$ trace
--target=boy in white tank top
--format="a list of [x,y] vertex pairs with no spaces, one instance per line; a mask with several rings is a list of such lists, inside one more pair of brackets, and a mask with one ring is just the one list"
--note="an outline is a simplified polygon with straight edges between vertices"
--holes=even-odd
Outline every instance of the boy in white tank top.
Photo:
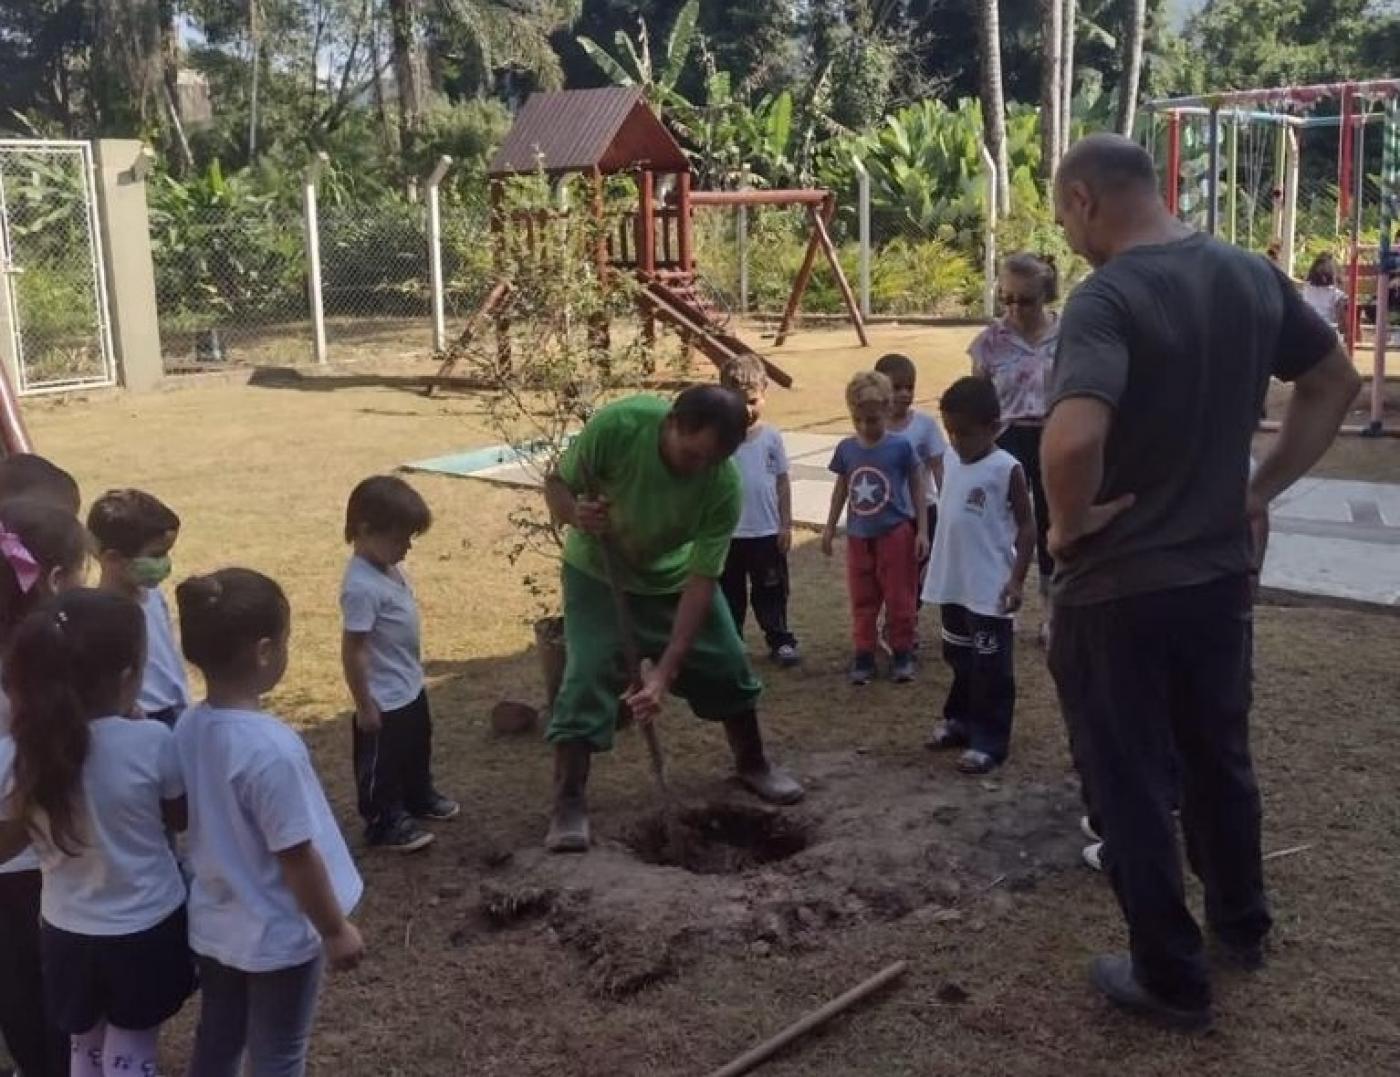
[[994,444],[1001,429],[999,402],[993,385],[984,378],[966,377],[951,385],[940,401],[943,425],[954,451],[946,455],[938,526],[922,600],[941,605],[943,652],[954,676],[942,717],[927,744],[932,749],[964,748],[957,769],[968,774],[986,774],[1007,757],[1014,709],[1013,616],[1022,604],[1024,583],[1035,548],[1035,518],[1025,473],[1015,458]]

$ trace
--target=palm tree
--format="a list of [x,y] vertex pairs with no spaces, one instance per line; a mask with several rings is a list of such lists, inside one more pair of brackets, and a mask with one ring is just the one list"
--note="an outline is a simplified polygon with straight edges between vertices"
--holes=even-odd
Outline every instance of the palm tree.
[[1010,211],[1010,184],[1007,148],[1004,97],[1000,48],[1000,25],[998,0],[979,0],[978,22],[979,46],[981,54],[981,93],[986,143],[995,163],[998,212],[1004,215]]
[[1146,10],[1146,0],[1131,0],[1127,30],[1124,40],[1124,55],[1119,93],[1117,128],[1121,134],[1131,137],[1134,122],[1141,71],[1145,32]]
[[1072,0],[1040,0],[1042,23],[1041,131],[1043,147],[1041,168],[1042,176],[1047,182],[1054,174],[1062,143],[1060,127],[1062,121],[1063,101],[1061,89],[1063,32],[1062,19],[1064,4]]
[[1061,52],[1062,69],[1061,82],[1062,105],[1060,112],[1060,156],[1067,152],[1070,145],[1073,116],[1075,51],[1077,22],[1077,0],[1064,0],[1064,12],[1062,21],[1063,41]]

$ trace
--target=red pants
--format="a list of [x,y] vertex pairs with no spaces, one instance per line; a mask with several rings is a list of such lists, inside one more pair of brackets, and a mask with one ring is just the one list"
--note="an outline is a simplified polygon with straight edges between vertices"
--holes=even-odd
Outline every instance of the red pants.
[[916,629],[918,568],[916,554],[917,529],[910,520],[875,538],[847,537],[847,579],[852,609],[854,650],[858,653],[874,653],[877,642],[877,622],[882,605],[886,613],[886,627],[890,648],[897,653],[910,653],[913,649]]

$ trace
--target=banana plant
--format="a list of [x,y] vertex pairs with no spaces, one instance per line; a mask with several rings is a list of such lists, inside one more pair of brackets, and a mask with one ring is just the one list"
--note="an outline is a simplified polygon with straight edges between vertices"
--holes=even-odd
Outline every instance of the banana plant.
[[660,111],[673,106],[694,107],[675,89],[697,40],[699,0],[687,0],[677,15],[666,41],[664,56],[654,55],[645,20],[639,18],[639,28],[635,38],[618,29],[614,38],[614,52],[610,53],[588,36],[579,36],[578,44],[605,75],[617,85],[641,88],[649,102]]

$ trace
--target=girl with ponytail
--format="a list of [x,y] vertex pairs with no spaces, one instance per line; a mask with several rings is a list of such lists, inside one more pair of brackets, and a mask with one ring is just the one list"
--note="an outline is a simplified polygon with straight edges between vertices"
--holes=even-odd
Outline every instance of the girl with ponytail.
[[155,1072],[159,1026],[178,1011],[195,986],[187,940],[184,882],[170,846],[166,828],[184,828],[184,788],[172,733],[157,721],[133,718],[145,660],[144,617],[140,607],[127,598],[94,590],[67,590],[29,612],[14,630],[4,659],[4,685],[12,707],[11,736],[0,752],[0,860],[34,842],[44,877],[39,910],[45,997],[50,1020],[71,1038],[71,1075],[82,1077]]
[[[24,1077],[66,1077],[69,1067],[69,1039],[49,1021],[45,1009],[41,969],[39,917],[42,880],[38,855],[27,846],[0,866],[0,1030],[9,1051]],[[0,653],[7,647],[19,622],[40,603],[82,582],[87,550],[86,534],[73,513],[51,498],[33,497],[0,503]],[[8,698],[0,692],[0,760],[14,757]],[[19,463],[40,458],[10,457],[0,469],[0,496],[20,471]]]

